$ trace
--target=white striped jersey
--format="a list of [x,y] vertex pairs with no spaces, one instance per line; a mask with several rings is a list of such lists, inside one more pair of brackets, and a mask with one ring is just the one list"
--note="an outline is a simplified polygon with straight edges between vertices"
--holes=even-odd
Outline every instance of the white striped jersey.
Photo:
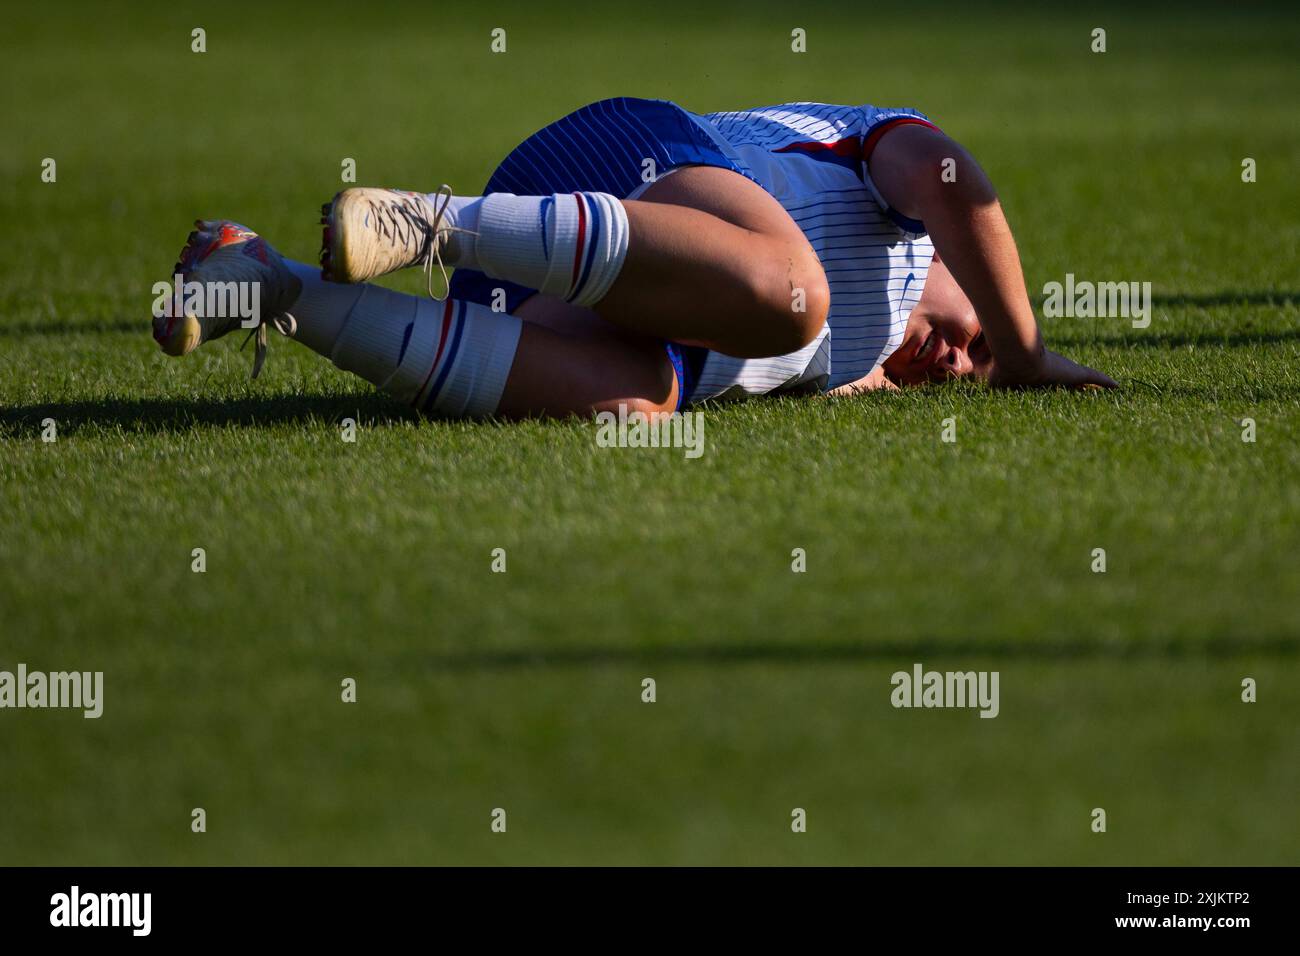
[[871,181],[865,162],[880,135],[888,128],[905,123],[933,124],[915,110],[794,103],[780,106],[693,116],[726,155],[777,199],[803,231],[821,261],[831,291],[828,321],[816,339],[800,351],[772,358],[741,359],[709,351],[690,399],[694,401],[794,390],[830,390],[868,375],[901,345],[908,316],[921,295],[934,249],[921,222],[910,220],[889,207]]

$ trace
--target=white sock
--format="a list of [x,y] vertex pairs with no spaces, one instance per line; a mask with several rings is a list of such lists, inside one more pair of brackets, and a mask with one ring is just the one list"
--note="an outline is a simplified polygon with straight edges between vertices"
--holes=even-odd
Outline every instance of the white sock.
[[346,285],[321,281],[318,268],[288,261],[288,265],[303,281],[303,293],[290,309],[298,324],[296,338],[346,371],[353,372],[397,398],[420,409],[454,417],[481,417],[495,413],[512,365],[522,324],[519,319],[474,303],[452,300],[438,302],[368,284]]
[[475,268],[492,277],[515,282],[587,307],[593,306],[605,296],[622,267],[628,249],[629,229],[626,209],[618,199],[607,193],[586,192],[545,196],[517,196],[507,193],[495,193],[479,198],[452,200],[447,213],[451,225],[477,233],[452,232],[447,251],[449,262],[456,267]]
[[320,275],[320,267],[285,259],[285,264],[302,282],[301,294],[290,311],[298,322],[295,338],[319,354],[331,357],[334,344],[353,307],[365,289],[363,285],[348,285],[323,281]]
[[479,226],[479,212],[483,197],[469,197],[453,196],[448,199],[443,194],[426,194],[436,208],[446,203],[443,221],[454,228],[448,236],[444,254],[448,262],[457,268],[480,269],[475,249],[475,241]]

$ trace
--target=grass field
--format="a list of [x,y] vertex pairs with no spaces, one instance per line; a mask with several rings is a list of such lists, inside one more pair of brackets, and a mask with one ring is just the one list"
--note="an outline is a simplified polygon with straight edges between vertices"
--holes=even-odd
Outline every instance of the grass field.
[[[53,5],[7,12],[0,66],[6,101],[0,148],[0,581],[0,669],[103,670],[104,717],[54,710],[0,710],[0,863],[955,863],[1296,864],[1300,854],[1300,194],[1300,19],[1283,7],[1181,8],[1176,18],[1119,6],[1081,16],[965,5],[904,22],[868,5],[595,4],[564,17],[539,6],[329,5],[294,14],[257,4]],[[622,94],[671,98],[700,111],[804,99],[918,106],[969,147],[1000,187],[1033,290],[1065,277],[1152,282],[1156,308],[1148,330],[1118,319],[1046,321],[1048,344],[1119,379],[1115,394],[1006,394],[966,385],[855,399],[767,401],[707,410],[705,456],[597,448],[591,423],[471,424],[421,421],[297,345],[275,337],[261,378],[229,339],[178,362],[161,356],[148,334],[152,283],[165,277],[195,215],[243,220],[297,259],[314,256],[318,204],[339,188],[340,161],[355,158],[361,183],[477,190],[496,161],[533,129],[590,100]],[[928,668],[999,670],[1001,714],[892,708],[890,674],[920,661]],[[489,53],[491,28],[507,29],[507,54]],[[1108,53],[1088,51],[1093,27],[1107,28]],[[362,422],[355,445],[339,439],[345,416]],[[808,53],[790,53],[791,28],[807,29]],[[808,833],[790,832],[793,807],[808,810]],[[357,679],[358,703],[340,702],[342,678]],[[642,677],[657,680],[658,702],[640,703]],[[508,573],[490,573],[492,549],[507,549]],[[208,811],[207,833],[190,832],[192,807]],[[1240,701],[1242,678],[1258,681],[1258,703]],[[1090,832],[1092,808],[1107,809],[1107,833]],[[791,549],[807,549],[807,573],[791,573]],[[495,807],[508,811],[508,833],[489,832]],[[193,27],[207,30],[207,53],[189,51]],[[940,442],[941,420],[953,415],[959,441]],[[1107,573],[1090,572],[1094,547],[1107,550]],[[207,573],[190,572],[194,547],[206,549]],[[57,182],[41,182],[42,158],[57,160]],[[1241,182],[1243,158],[1257,160],[1258,182]],[[41,442],[42,419],[57,421],[58,442]]]

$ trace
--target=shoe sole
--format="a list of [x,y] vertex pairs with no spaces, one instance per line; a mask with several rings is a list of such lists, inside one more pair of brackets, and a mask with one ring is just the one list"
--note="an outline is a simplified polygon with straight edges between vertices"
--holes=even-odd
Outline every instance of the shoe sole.
[[155,338],[165,355],[175,357],[180,357],[188,354],[199,346],[202,334],[201,325],[196,318],[188,314],[184,314],[175,320],[173,327],[165,339],[158,338],[155,333]]
[[322,279],[339,283],[357,283],[374,277],[360,274],[355,258],[349,254],[350,219],[357,215],[361,197],[366,190],[358,188],[351,188],[338,192],[331,201],[322,205],[321,212],[322,237],[320,259]]

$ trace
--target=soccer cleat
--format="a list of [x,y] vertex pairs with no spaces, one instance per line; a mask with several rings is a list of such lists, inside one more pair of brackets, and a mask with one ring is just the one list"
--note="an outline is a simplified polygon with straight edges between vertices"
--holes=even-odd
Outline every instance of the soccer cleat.
[[417,266],[424,267],[429,278],[429,290],[432,297],[432,274],[435,261],[442,270],[444,282],[448,276],[442,262],[442,252],[453,227],[444,222],[444,213],[452,195],[450,187],[442,186],[437,195],[442,201],[431,200],[426,194],[392,189],[352,188],[340,191],[331,202],[323,204],[321,223],[323,227],[321,258],[322,278],[331,281],[349,283],[363,282],[401,269]]
[[267,352],[266,324],[271,324],[284,336],[296,333],[296,320],[287,312],[300,295],[303,282],[288,269],[280,255],[260,236],[242,225],[226,220],[198,220],[173,270],[183,284],[153,319],[153,336],[165,353],[174,356],[186,355],[202,344],[240,328],[249,328],[257,343],[252,377],[259,375]]

